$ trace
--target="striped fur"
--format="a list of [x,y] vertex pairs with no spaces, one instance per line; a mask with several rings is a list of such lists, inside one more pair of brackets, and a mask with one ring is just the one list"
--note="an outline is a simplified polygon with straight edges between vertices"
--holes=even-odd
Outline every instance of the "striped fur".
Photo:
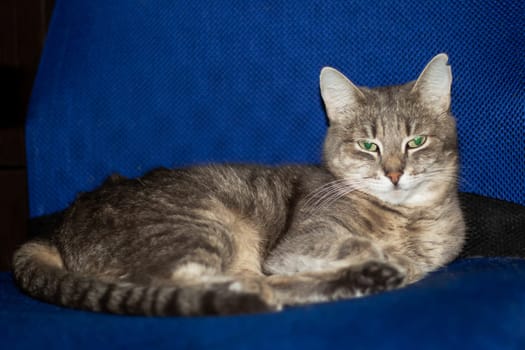
[[[455,258],[463,245],[465,230],[456,192],[458,158],[455,124],[449,111],[451,74],[445,55],[438,55],[427,66],[417,81],[398,86],[371,89],[357,87],[334,69],[324,69],[321,76],[321,90],[330,122],[325,142],[323,166],[206,165],[180,169],[156,169],[136,180],[114,175],[95,191],[80,195],[64,213],[64,217],[51,238],[31,241],[23,245],[14,255],[14,274],[19,287],[34,298],[73,308],[130,315],[189,315],[249,313],[279,310],[284,306],[351,298],[396,288],[415,281]],[[425,135],[425,143],[415,150],[406,145],[417,135]],[[358,145],[364,140],[378,145],[375,153]]]

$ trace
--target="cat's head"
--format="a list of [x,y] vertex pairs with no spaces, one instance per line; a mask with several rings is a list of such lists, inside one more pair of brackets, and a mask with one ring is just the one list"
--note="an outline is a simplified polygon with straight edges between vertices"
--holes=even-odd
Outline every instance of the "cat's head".
[[324,161],[329,170],[339,178],[346,179],[345,183],[389,203],[412,206],[431,204],[435,198],[456,185],[458,154],[455,122],[450,112],[450,93],[452,77],[447,55],[439,54],[430,61],[417,80],[403,85],[370,89],[356,86],[342,74],[333,68],[323,68],[320,78],[321,91],[330,123],[324,147]]

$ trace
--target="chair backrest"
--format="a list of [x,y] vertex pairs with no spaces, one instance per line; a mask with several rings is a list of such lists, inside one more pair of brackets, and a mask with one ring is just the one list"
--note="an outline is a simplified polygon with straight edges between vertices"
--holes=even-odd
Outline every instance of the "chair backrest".
[[359,85],[374,86],[400,83],[415,79],[428,60],[440,52],[448,52],[453,71],[453,110],[458,122],[462,159],[461,190],[477,193],[525,204],[524,29],[523,2],[514,0],[442,1],[409,0],[405,1],[330,0],[201,1],[57,0],[34,89],[27,121],[27,151],[31,216],[43,215],[63,208],[74,199],[75,192],[92,189],[113,171],[134,177],[155,166],[177,166],[207,162],[261,162],[266,163],[319,162],[326,123],[318,87],[319,70],[327,64],[341,70]]

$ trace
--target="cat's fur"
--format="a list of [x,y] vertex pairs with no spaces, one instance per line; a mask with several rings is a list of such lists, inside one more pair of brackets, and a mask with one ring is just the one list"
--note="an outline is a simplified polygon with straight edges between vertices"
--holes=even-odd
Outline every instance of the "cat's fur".
[[[417,80],[404,85],[372,89],[358,88],[333,68],[324,68],[321,74],[321,92],[330,122],[324,148],[324,166],[296,166],[214,165],[171,170],[157,169],[136,180],[113,176],[95,191],[81,195],[66,212],[64,219],[52,237],[28,242],[17,251],[14,258],[14,272],[17,283],[27,293],[42,300],[76,308],[125,314],[172,315],[225,314],[278,310],[283,306],[355,297],[395,288],[415,281],[455,258],[463,245],[465,229],[457,198],[456,182],[458,159],[455,123],[450,111],[451,72],[446,54],[440,54],[430,62]],[[426,142],[419,148],[409,149],[406,144],[417,135],[427,136]],[[378,145],[378,152],[370,152],[358,145],[364,139]]]

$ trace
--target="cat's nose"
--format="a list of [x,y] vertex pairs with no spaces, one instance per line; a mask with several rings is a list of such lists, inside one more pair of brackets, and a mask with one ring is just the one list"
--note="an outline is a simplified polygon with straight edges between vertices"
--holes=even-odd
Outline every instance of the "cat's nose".
[[385,175],[389,178],[394,185],[397,185],[401,176],[403,175],[403,172],[399,171],[390,171],[392,172],[387,172]]

